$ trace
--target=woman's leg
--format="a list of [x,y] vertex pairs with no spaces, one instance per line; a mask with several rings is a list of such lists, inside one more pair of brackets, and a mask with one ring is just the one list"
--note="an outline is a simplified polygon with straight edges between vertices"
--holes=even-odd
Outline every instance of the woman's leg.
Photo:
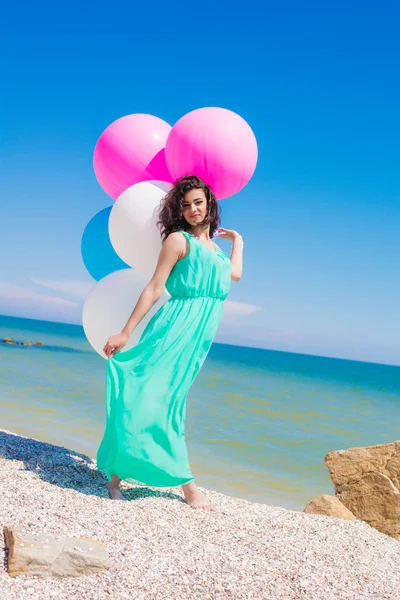
[[196,485],[194,481],[187,484],[183,484],[182,487],[184,494],[186,502],[193,508],[201,508],[209,510],[214,511],[216,510],[214,505],[208,502],[204,496],[199,490]]
[[112,475],[112,479],[106,483],[106,487],[108,491],[109,495],[111,499],[126,500],[126,499],[122,494],[119,488],[119,487],[121,480],[117,475]]

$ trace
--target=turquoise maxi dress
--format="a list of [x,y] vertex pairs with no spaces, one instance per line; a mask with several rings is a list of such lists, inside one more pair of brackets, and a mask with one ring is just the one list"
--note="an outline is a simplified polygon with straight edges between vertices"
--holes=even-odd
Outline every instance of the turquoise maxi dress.
[[189,250],[186,256],[175,264],[166,283],[166,289],[171,296],[148,322],[136,346],[127,351],[117,353],[107,361],[106,378],[106,425],[105,432],[97,453],[97,466],[110,480],[113,473],[123,480],[158,487],[172,487],[191,482],[193,478],[188,459],[185,438],[186,402],[188,391],[207,356],[221,319],[223,304],[230,287],[232,266],[229,257],[215,244],[216,253],[186,231],[181,231],[188,241]]

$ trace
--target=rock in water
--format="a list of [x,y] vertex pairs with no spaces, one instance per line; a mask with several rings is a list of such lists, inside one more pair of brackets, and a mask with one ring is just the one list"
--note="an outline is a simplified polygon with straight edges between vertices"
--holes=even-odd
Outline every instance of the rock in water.
[[356,516],[342,504],[342,502],[335,496],[324,494],[312,499],[307,505],[304,510],[305,513],[320,514],[350,520],[356,520]]
[[365,447],[356,447],[344,450],[329,452],[325,457],[325,462],[329,470],[332,481],[335,487],[335,494],[344,505],[359,519],[364,521],[381,532],[400,540],[400,440],[391,443]]
[[4,526],[5,543],[8,550],[8,574],[12,577],[24,574],[46,578],[54,578],[75,577],[99,572],[110,568],[107,549],[103,543],[85,538],[56,537],[50,534],[22,534],[19,525]]

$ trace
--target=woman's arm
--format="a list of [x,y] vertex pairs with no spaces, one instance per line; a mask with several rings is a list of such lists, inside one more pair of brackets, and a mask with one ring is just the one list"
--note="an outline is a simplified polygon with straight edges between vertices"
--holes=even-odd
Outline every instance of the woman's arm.
[[159,299],[165,287],[166,282],[172,269],[176,263],[185,253],[185,246],[186,240],[178,231],[169,235],[165,241],[160,252],[156,268],[151,280],[145,287],[136,304],[132,313],[122,331],[130,336],[132,332],[152,307]]
[[109,357],[113,355],[125,346],[131,334],[135,328],[161,296],[170,273],[176,262],[186,254],[186,239],[178,232],[174,232],[168,236],[163,245],[159,255],[157,265],[154,273],[151,279],[142,292],[126,324],[120,333],[110,336],[103,349],[104,353]]
[[242,235],[238,234],[233,238],[232,245],[231,260],[232,266],[231,279],[234,281],[239,281],[241,278],[243,270],[243,240]]
[[231,280],[235,281],[239,281],[241,279],[243,268],[243,247],[244,245],[242,236],[236,231],[220,227],[218,234],[218,237],[221,237],[222,239],[226,239],[232,242],[232,250],[230,259],[232,264]]

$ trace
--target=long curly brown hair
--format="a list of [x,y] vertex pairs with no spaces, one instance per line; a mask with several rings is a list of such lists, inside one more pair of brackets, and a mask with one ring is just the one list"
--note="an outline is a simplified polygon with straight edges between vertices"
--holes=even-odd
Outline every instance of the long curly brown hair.
[[195,189],[200,189],[204,191],[207,201],[207,214],[202,224],[209,224],[210,232],[210,237],[212,237],[219,227],[221,218],[221,209],[215,196],[210,187],[197,176],[192,175],[183,177],[175,181],[173,188],[165,195],[160,204],[159,217],[157,225],[160,230],[163,243],[171,233],[181,230],[187,230],[189,225],[182,213],[182,207],[185,195],[189,191]]

